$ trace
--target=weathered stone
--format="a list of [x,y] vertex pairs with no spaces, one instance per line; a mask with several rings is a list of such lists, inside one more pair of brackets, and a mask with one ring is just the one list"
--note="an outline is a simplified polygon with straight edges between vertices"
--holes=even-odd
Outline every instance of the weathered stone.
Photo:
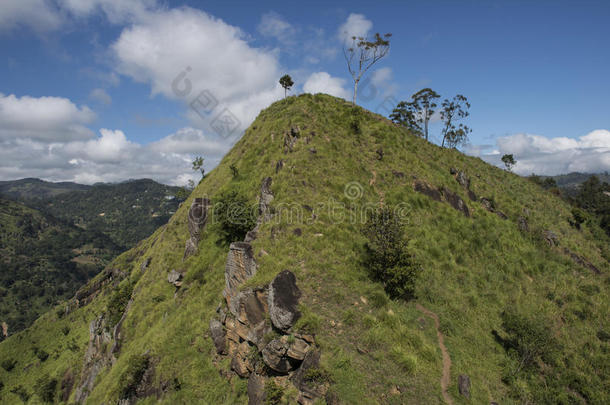
[[300,129],[297,127],[292,127],[289,133],[286,133],[284,137],[284,152],[292,152],[300,135]]
[[447,202],[455,209],[463,213],[466,217],[470,217],[470,213],[468,208],[466,204],[460,196],[448,189],[444,187],[442,191],[444,197]]
[[488,198],[482,197],[480,199],[481,205],[482,203],[483,208],[490,212],[495,212],[494,202]]
[[233,242],[230,247],[225,268],[225,287],[223,294],[227,302],[229,309],[232,309],[231,301],[237,294],[241,285],[246,281],[256,274],[257,268],[252,248],[249,242]]
[[181,281],[183,277],[182,273],[179,272],[175,270],[172,270],[168,275],[168,282],[178,287],[181,285]]
[[272,215],[271,203],[273,200],[274,196],[271,190],[272,178],[267,176],[262,182],[260,191],[258,211],[258,216],[256,224],[254,228],[247,233],[244,242],[251,242],[257,238],[258,234],[258,230],[261,224],[271,219]]
[[248,377],[250,373],[254,368],[249,358],[250,350],[250,345],[246,342],[242,342],[238,347],[236,353],[234,353],[231,363],[231,367],[240,377],[244,378]]
[[402,172],[394,170],[392,170],[392,174],[397,178],[404,178],[405,176],[406,175]]
[[293,234],[296,236],[302,236],[302,229],[300,228],[296,228],[293,230]]
[[559,244],[558,239],[555,233],[549,230],[545,230],[542,235],[545,240],[550,247],[556,246]]
[[272,322],[275,327],[281,330],[288,330],[296,320],[300,317],[300,313],[297,308],[301,293],[296,283],[296,278],[294,274],[288,270],[284,270],[277,275],[271,283],[269,287],[268,298],[268,302],[269,314]]
[[564,247],[563,251],[567,255],[577,264],[578,264],[590,270],[596,274],[601,274],[601,270],[600,270],[594,265],[585,258],[581,256],[580,256],[575,253]]
[[521,215],[518,219],[518,227],[521,232],[528,232],[529,230],[528,222],[526,218],[522,216]]
[[263,360],[267,366],[276,372],[283,374],[288,373],[292,369],[292,365],[286,355],[288,349],[288,345],[285,339],[274,339],[266,345],[262,352]]
[[284,163],[283,159],[281,159],[276,163],[275,170],[276,174],[284,167]]
[[226,342],[226,335],[223,327],[220,321],[214,319],[210,320],[210,334],[218,354],[226,354],[227,345]]
[[314,148],[309,148],[309,152],[312,154],[317,154],[317,150]]
[[322,382],[310,381],[306,379],[307,374],[310,369],[316,369],[320,367],[320,350],[311,350],[306,355],[300,366],[291,377],[291,380],[295,386],[300,391],[298,402],[304,405],[313,404],[316,398],[324,397],[327,391],[327,386]]
[[458,389],[460,394],[469,399],[470,397],[470,392],[471,384],[470,379],[468,375],[459,375],[458,378]]
[[197,247],[200,240],[201,234],[208,220],[208,211],[210,204],[210,200],[207,198],[195,198],[192,203],[188,213],[188,228],[190,237],[186,242],[185,250],[183,260],[197,252]]
[[463,171],[459,171],[457,174],[456,179],[457,182],[463,187],[467,189],[469,189],[470,185],[470,180]]
[[454,175],[457,174],[458,170],[456,168],[452,167],[450,169],[450,174]]
[[265,381],[263,377],[255,373],[253,373],[249,376],[247,389],[248,397],[248,405],[263,405],[265,397],[264,389]]
[[433,199],[437,201],[441,201],[441,195],[440,191],[433,186],[421,180],[416,180],[413,185],[415,191],[424,194]]
[[468,196],[471,201],[477,201],[477,197],[475,193],[471,190],[468,190]]
[[500,211],[496,211],[496,213],[500,218],[504,220],[508,219],[507,215]]
[[305,356],[310,349],[310,345],[304,340],[299,338],[295,338],[294,342],[290,344],[290,345],[286,354],[289,357],[295,360],[303,360]]

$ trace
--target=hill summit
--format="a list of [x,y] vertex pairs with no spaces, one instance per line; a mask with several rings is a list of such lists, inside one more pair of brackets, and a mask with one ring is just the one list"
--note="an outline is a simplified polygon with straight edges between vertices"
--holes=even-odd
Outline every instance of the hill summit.
[[[609,403],[608,261],[610,254],[607,236],[593,223],[573,228],[568,204],[525,179],[458,152],[433,145],[380,116],[330,96],[306,94],[276,102],[262,112],[216,169],[207,175],[165,226],[119,257],[71,299],[38,319],[32,326],[0,343],[0,394],[3,402],[119,404],[151,403],[254,404],[302,403],[309,404]],[[371,243],[363,229],[377,211],[391,212],[404,235],[409,261],[420,270],[408,295],[388,290],[393,281],[373,278],[366,256]]]

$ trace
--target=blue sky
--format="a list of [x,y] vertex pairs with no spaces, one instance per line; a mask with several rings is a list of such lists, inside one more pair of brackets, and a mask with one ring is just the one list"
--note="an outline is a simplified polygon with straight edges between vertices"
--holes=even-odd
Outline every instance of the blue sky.
[[[517,173],[557,174],[572,171],[596,172],[610,170],[610,81],[607,70],[610,65],[610,2],[510,1],[349,2],[161,2],[153,0],[4,0],[0,5],[0,179],[5,180],[28,176],[88,183],[150,177],[166,183],[181,184],[193,177],[189,162],[195,154],[205,156],[207,169],[213,168],[261,109],[284,95],[276,81],[282,73],[290,73],[297,83],[293,92],[324,92],[350,99],[352,84],[342,54],[341,32],[393,33],[390,53],[370,73],[359,104],[381,113],[394,101],[403,100],[423,87],[431,87],[445,98],[461,93],[473,104],[467,124],[474,130],[463,150],[497,164],[502,153],[515,153]],[[228,137],[211,126],[216,115],[227,112],[239,123]],[[204,89],[215,99],[214,108],[199,115],[190,105]],[[183,71],[192,91],[180,93],[185,81],[173,82]],[[438,140],[439,123],[432,126],[432,139]]]

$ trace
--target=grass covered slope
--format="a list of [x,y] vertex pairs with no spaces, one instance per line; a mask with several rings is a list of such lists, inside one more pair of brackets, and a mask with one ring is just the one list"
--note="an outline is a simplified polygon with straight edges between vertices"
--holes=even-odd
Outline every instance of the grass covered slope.
[[[109,331],[120,321],[120,350],[109,356],[114,339],[100,345],[101,371],[87,400],[90,404],[115,403],[137,391],[144,381],[149,388],[138,403],[189,403],[224,404],[247,403],[246,381],[231,375],[228,361],[216,363],[208,326],[222,297],[227,249],[219,224],[211,220],[203,233],[197,254],[182,262],[187,231],[187,213],[193,198],[206,196],[214,201],[227,192],[237,191],[255,205],[262,178],[272,176],[274,218],[260,228],[253,247],[259,270],[246,286],[263,286],[284,268],[294,272],[301,291],[301,317],[294,329],[314,333],[322,353],[322,365],[330,377],[331,391],[340,403],[387,404],[414,403],[470,403],[458,393],[457,375],[469,375],[471,403],[609,403],[608,337],[608,241],[598,228],[569,226],[570,207],[558,198],[522,178],[455,151],[440,148],[415,137],[383,118],[327,95],[304,95],[279,101],[262,112],[242,138],[163,227],[108,266],[120,275],[103,284],[99,275],[89,286],[102,285],[90,303],[68,304],[44,315],[32,327],[0,343],[0,363],[14,366],[0,369],[1,401],[39,403],[44,397],[67,403],[74,401],[85,359],[91,322],[103,315]],[[411,251],[423,269],[412,301],[390,300],[381,284],[372,282],[363,262],[365,239],[360,230],[367,211],[382,203],[402,215]],[[455,192],[466,201],[471,217],[413,190],[414,178]],[[507,219],[485,210],[479,202],[472,201],[450,173],[452,166],[467,173],[476,196],[489,198]],[[447,392],[442,395],[443,359],[433,315],[437,316],[450,363]],[[166,281],[171,269],[186,272],[180,290]],[[575,263],[563,248],[590,261],[601,274]],[[560,246],[549,246],[542,236],[547,229],[554,233]],[[527,216],[528,232],[519,231],[518,217]],[[283,401],[294,403],[289,383]],[[524,356],[533,359],[522,366]]]

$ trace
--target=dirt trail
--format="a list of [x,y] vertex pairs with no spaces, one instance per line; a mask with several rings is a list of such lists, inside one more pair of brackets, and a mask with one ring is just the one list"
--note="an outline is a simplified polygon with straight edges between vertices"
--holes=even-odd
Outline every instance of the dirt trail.
[[450,405],[453,405],[453,401],[451,397],[448,393],[448,388],[450,381],[451,360],[447,349],[444,343],[444,337],[440,331],[440,324],[438,315],[417,303],[416,308],[423,313],[434,320],[436,330],[439,344],[442,354],[442,362],[443,366],[442,375],[440,383],[443,397],[446,403]]

